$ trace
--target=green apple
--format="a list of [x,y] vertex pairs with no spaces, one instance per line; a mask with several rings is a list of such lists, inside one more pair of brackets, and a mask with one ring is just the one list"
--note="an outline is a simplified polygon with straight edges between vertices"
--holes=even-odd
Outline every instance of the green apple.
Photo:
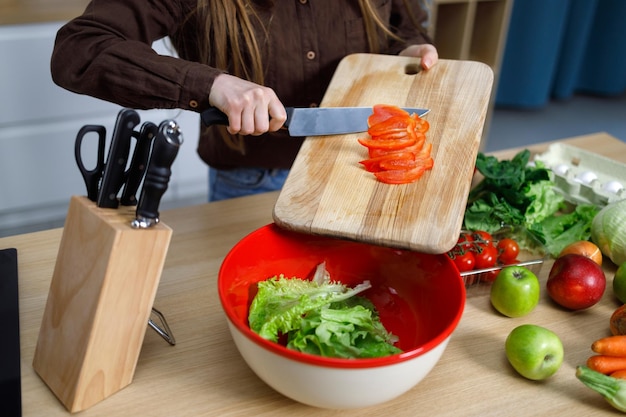
[[553,375],[560,367],[563,361],[564,355],[563,345],[559,337],[553,332],[543,327],[530,324],[524,324],[513,329],[506,339],[505,346],[506,355],[509,362],[516,371],[526,378],[533,380],[543,380]]
[[491,287],[490,298],[491,302],[495,309],[504,315],[510,317],[520,317],[529,313],[535,308],[539,301],[540,291],[540,285],[538,279],[534,273],[527,268],[520,266],[513,265],[513,266],[504,267],[498,274]]
[[613,291],[615,296],[621,303],[626,304],[626,262],[625,262],[618,266],[613,279]]

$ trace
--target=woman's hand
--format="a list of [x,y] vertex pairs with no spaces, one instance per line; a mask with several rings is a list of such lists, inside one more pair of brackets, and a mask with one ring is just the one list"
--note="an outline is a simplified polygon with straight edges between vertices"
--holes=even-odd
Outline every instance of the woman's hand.
[[228,116],[229,123],[228,130],[230,134],[253,135],[260,135],[269,131],[276,131],[283,125],[286,119],[286,110],[272,89],[226,74],[221,74],[215,79],[209,95],[209,103],[223,112]]
[[427,70],[436,64],[438,60],[438,54],[437,50],[434,45],[430,44],[414,44],[416,45],[411,45],[400,52],[399,54],[400,56],[421,57],[421,65],[423,69]]

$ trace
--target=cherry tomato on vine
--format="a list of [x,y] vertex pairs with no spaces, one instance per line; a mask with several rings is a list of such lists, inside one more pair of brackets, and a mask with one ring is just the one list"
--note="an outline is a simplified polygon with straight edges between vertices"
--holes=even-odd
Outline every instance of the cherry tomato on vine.
[[488,246],[492,244],[493,242],[493,238],[491,234],[485,231],[477,230],[472,232],[472,236],[474,240],[477,244],[483,244]]
[[462,232],[458,240],[456,246],[461,247],[466,250],[470,250],[474,241],[474,240],[471,233],[466,232]]
[[497,251],[496,247],[491,244],[482,246],[482,244],[474,254],[475,262],[475,269],[481,269],[493,267],[496,263],[497,259]]
[[475,262],[475,258],[473,253],[468,251],[464,251],[452,251],[450,256],[460,272],[470,271],[474,269]]
[[516,260],[520,250],[518,243],[514,239],[508,238],[503,238],[497,242],[498,258],[502,263],[507,264],[511,263]]
[[520,263],[520,259],[519,261],[516,257],[515,259],[512,259],[505,262],[501,260],[498,262],[504,266],[507,266],[516,264]]

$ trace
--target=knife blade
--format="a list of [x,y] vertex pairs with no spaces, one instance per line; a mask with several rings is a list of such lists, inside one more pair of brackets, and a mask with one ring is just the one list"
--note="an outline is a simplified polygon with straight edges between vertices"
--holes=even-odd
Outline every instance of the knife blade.
[[99,193],[97,203],[98,207],[109,208],[117,208],[119,205],[117,195],[125,180],[126,167],[129,156],[131,141],[135,126],[139,124],[140,118],[137,112],[132,109],[122,109],[118,114],[114,128],[108,155]]
[[163,195],[167,189],[171,173],[171,167],[180,147],[183,142],[183,137],[179,126],[174,120],[166,120],[161,122],[155,139],[139,201],[136,210],[136,217],[131,223],[132,228],[149,228],[159,222],[159,213],[158,209]]
[[[287,119],[283,127],[287,129],[291,137],[299,137],[344,134],[363,132],[368,130],[367,119],[372,113],[372,107],[334,107],[302,108],[286,107]],[[208,126],[215,124],[229,125],[227,115],[213,107],[202,112],[201,117],[202,122]],[[402,108],[411,114],[416,113],[421,117],[428,113],[430,109],[416,108]]]
[[132,206],[137,204],[136,194],[140,184],[144,177],[149,159],[152,142],[158,132],[158,126],[151,122],[146,122],[142,125],[138,135],[134,150],[123,191],[120,200],[120,204],[127,206]]

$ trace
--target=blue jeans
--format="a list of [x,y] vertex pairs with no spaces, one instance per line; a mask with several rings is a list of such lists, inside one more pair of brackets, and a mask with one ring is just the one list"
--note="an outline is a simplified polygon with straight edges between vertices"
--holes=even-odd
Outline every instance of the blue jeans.
[[218,170],[209,166],[209,202],[216,201],[248,195],[280,190],[285,182],[289,169],[240,168],[227,170]]

